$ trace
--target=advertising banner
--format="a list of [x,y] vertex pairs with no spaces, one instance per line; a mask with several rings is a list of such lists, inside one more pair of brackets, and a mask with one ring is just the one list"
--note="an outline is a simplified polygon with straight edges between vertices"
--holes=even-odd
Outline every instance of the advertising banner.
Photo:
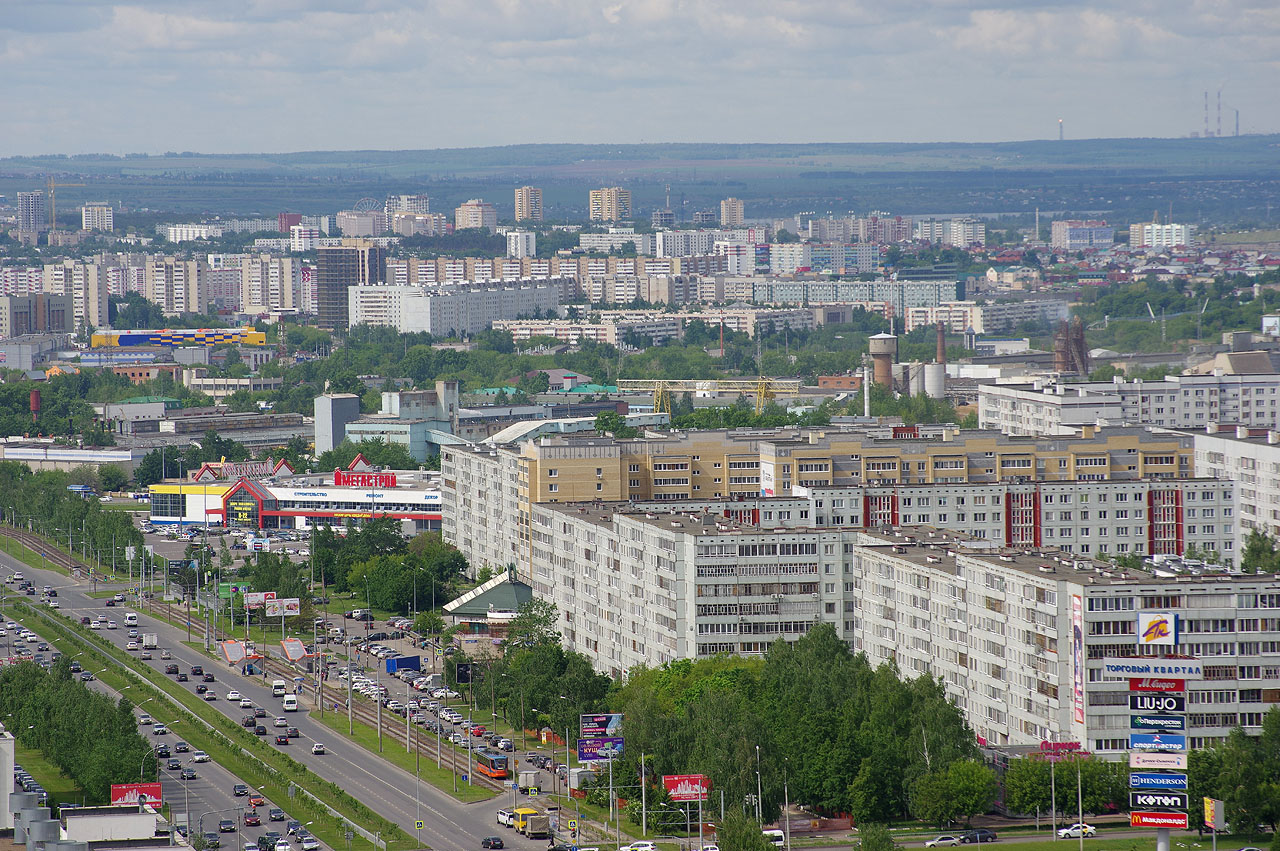
[[1106,657],[1102,659],[1104,676],[1118,678],[1171,678],[1203,680],[1203,666],[1200,660],[1194,659],[1147,657]]
[[1072,693],[1074,722],[1082,725],[1085,720],[1085,670],[1083,628],[1083,604],[1081,595],[1072,595],[1072,644],[1071,649],[1073,669],[1073,684]]
[[581,714],[580,719],[580,735],[586,737],[594,737],[617,736],[621,733],[622,714]]
[[1132,789],[1162,789],[1178,791],[1185,791],[1188,786],[1188,779],[1186,774],[1143,772],[1134,772],[1129,775],[1129,784]]
[[1178,629],[1177,614],[1169,612],[1139,612],[1137,616],[1137,642],[1139,646],[1176,646],[1178,637]]
[[1188,769],[1188,758],[1186,753],[1165,753],[1155,752],[1149,753],[1135,752],[1129,754],[1129,762],[1130,768],[1161,769],[1184,771]]
[[665,775],[661,778],[671,800],[676,802],[699,801],[708,801],[711,785],[709,778],[704,775],[699,774],[695,775]]
[[1187,813],[1135,811],[1130,812],[1131,820],[1131,827],[1171,828],[1180,829],[1186,829],[1188,825],[1188,818]]
[[1148,692],[1183,692],[1187,689],[1185,679],[1153,678],[1148,677],[1144,678],[1129,678],[1129,691]]
[[1141,730],[1156,730],[1181,731],[1185,729],[1185,716],[1175,715],[1147,715],[1130,715],[1130,729]]
[[246,592],[244,595],[244,606],[249,609],[260,608],[264,606],[266,601],[276,599],[276,592],[271,591],[267,592]]
[[295,616],[300,614],[300,598],[284,598],[282,599],[273,599],[265,601],[265,615],[268,617]]
[[1224,829],[1226,826],[1224,806],[1224,802],[1219,800],[1208,797],[1203,797],[1204,813],[1204,822],[1206,827],[1215,830]]
[[578,757],[580,762],[608,760],[619,757],[623,754],[624,741],[623,737],[594,737],[590,738],[578,738]]
[[1179,809],[1186,809],[1188,802],[1188,797],[1186,793],[1176,792],[1164,792],[1143,791],[1130,793],[1130,809],[1158,808]]
[[1180,713],[1185,712],[1185,697],[1181,695],[1161,694],[1130,694],[1129,699],[1129,707],[1131,712],[1149,712]]
[[162,803],[162,783],[157,782],[153,783],[139,783],[111,784],[110,805],[136,805],[140,803],[147,803],[158,804]]
[[1149,734],[1131,733],[1129,737],[1129,750],[1158,751],[1169,751],[1182,752],[1187,750],[1187,740],[1185,735],[1165,734]]

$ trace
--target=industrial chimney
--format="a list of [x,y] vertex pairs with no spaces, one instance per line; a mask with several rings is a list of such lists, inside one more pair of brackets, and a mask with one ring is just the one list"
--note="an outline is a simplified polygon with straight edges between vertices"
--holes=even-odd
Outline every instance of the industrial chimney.
[[936,349],[935,362],[941,364],[946,364],[946,358],[945,328],[943,322],[938,322],[937,326]]

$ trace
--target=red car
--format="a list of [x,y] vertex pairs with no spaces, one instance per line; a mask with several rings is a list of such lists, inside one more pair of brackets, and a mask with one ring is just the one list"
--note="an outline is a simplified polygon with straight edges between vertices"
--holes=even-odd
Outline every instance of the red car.
[[479,737],[486,735],[486,727],[483,725],[476,725],[472,726],[470,732],[472,736]]
[[249,811],[244,814],[243,820],[246,827],[253,826],[260,826],[262,822],[260,816],[255,812]]
[[266,804],[266,800],[264,796],[258,793],[254,793],[249,796],[248,803],[253,807],[263,806]]

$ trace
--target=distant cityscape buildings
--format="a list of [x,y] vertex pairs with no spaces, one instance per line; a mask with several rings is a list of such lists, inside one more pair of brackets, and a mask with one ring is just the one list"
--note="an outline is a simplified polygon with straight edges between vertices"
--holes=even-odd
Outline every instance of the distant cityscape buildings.
[[317,311],[317,324],[323,328],[342,330],[348,327],[349,307],[348,290],[354,287],[368,286],[384,282],[386,278],[386,249],[368,240],[344,239],[340,246],[324,246],[318,249],[315,276]]
[[589,220],[594,221],[601,221],[610,222],[630,219],[632,215],[632,200],[630,191],[619,187],[608,187],[594,190],[589,193]]
[[1154,248],[1159,249],[1181,247],[1187,248],[1195,246],[1195,225],[1177,224],[1144,223],[1129,225],[1129,240],[1131,248]]
[[492,231],[497,229],[497,214],[494,206],[479,199],[472,199],[458,206],[455,211],[455,230],[486,228]]
[[741,227],[744,223],[744,204],[742,200],[735,198],[728,198],[721,201],[720,206],[720,215],[719,219],[721,227]]
[[1099,248],[1108,248],[1114,243],[1115,229],[1102,220],[1059,220],[1051,223],[1050,240],[1050,248],[1071,251],[1093,250]]
[[97,231],[110,232],[114,230],[114,212],[112,207],[103,201],[99,203],[87,204],[82,208],[82,229],[86,231]]
[[543,212],[542,189],[531,186],[518,187],[514,192],[514,217],[517,222],[524,221],[543,221]]

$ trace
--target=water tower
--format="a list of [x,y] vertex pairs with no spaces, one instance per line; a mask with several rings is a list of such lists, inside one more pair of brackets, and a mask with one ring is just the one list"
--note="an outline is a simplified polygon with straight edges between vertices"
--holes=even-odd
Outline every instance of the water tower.
[[869,337],[869,349],[874,367],[874,382],[892,391],[893,387],[893,365],[896,360],[897,352],[897,337],[886,332]]

